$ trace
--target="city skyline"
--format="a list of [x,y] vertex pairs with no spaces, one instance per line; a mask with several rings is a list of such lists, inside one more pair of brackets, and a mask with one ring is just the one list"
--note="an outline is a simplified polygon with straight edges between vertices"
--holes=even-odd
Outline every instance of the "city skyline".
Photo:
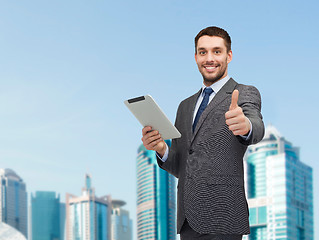
[[[286,2],[270,1],[262,3],[237,1],[213,3],[209,1],[164,1],[153,3],[145,1],[95,2],[67,1],[44,2],[31,0],[27,2],[1,1],[0,6],[1,47],[0,66],[0,167],[14,169],[27,184],[27,193],[43,190],[59,192],[64,203],[64,192],[77,193],[84,174],[89,173],[93,176],[97,195],[110,194],[116,198],[125,200],[136,230],[136,170],[135,163],[136,149],[141,143],[141,126],[123,104],[124,100],[150,93],[170,119],[174,123],[176,110],[180,101],[197,91],[201,86],[202,80],[194,60],[194,37],[203,27],[215,25],[225,28],[232,38],[233,59],[229,66],[229,75],[239,82],[256,86],[262,94],[262,111],[266,125],[272,123],[288,139],[301,149],[300,159],[314,169],[314,203],[318,202],[319,163],[316,152],[318,131],[314,125],[319,114],[316,110],[317,98],[307,88],[318,89],[319,83],[316,79],[316,64],[319,60],[319,32],[316,26],[318,5],[317,1],[308,1],[301,4],[293,1]],[[314,205],[315,237],[318,233],[319,208]]]
[[85,174],[85,185],[82,189],[82,195],[78,197],[70,193],[66,193],[66,203],[60,202],[60,194],[53,191],[38,191],[28,194],[26,191],[26,184],[20,176],[12,169],[0,169],[0,239],[4,238],[19,237],[19,233],[28,239],[37,240],[49,239],[53,238],[58,240],[79,238],[123,240],[132,240],[132,222],[129,211],[123,208],[126,202],[118,199],[112,199],[112,195],[106,195],[98,198],[95,194],[95,190],[92,186],[91,175]]

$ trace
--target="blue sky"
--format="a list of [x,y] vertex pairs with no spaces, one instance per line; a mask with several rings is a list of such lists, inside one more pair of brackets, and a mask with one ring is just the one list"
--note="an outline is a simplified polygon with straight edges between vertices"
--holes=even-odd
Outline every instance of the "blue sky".
[[[286,138],[301,149],[301,160],[314,169],[314,202],[318,202],[318,120],[319,116],[317,94],[319,87],[317,72],[319,57],[318,3],[314,1],[184,1],[178,0],[166,1],[48,1],[1,1],[0,9],[0,168],[13,168],[24,180],[29,193],[39,190],[49,190],[59,192],[64,200],[66,192],[79,195],[84,182],[84,173],[90,173],[98,196],[108,194],[128,202],[127,206],[135,222],[136,182],[136,155],[141,136],[141,127],[122,102],[126,99],[151,93],[173,123],[178,104],[183,99],[197,91],[203,83],[194,60],[194,37],[202,28],[213,25],[225,28],[232,37],[233,59],[229,66],[229,75],[239,82],[256,86],[261,92],[263,103],[262,113],[266,124],[272,123]],[[315,226],[318,225],[319,209],[315,204]]]

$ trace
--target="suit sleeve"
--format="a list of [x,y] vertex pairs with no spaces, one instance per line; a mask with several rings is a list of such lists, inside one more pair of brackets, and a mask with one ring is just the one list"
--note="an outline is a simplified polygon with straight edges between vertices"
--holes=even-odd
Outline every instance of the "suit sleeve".
[[241,89],[237,89],[239,90],[239,106],[242,108],[245,115],[250,121],[252,125],[252,133],[249,139],[247,140],[241,139],[243,138],[238,137],[239,141],[245,145],[255,144],[262,140],[262,139],[264,135],[264,124],[262,119],[261,110],[261,97],[259,92],[256,87],[250,86],[246,86]]
[[[169,152],[167,160],[165,162],[161,161],[157,156],[157,160],[159,167],[160,167],[176,177],[177,178],[179,177],[179,173],[180,163],[179,165],[180,159],[180,155],[178,151],[178,149],[180,149],[181,142],[181,138],[177,138],[179,139],[173,139],[170,147],[169,148]],[[179,125],[180,127],[181,115],[181,105],[179,105],[177,113],[175,123],[175,127],[179,130],[180,130]]]

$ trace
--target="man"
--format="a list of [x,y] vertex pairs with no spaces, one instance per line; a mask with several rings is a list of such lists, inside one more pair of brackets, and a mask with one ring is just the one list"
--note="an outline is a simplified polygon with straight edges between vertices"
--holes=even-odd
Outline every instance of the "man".
[[199,92],[181,102],[177,112],[175,125],[182,135],[180,139],[173,139],[170,149],[162,139],[158,131],[151,131],[151,127],[145,127],[142,131],[142,142],[147,149],[157,151],[158,165],[178,178],[178,192],[177,231],[181,236],[182,240],[205,239],[230,239],[234,240],[241,239],[243,234],[249,234],[248,208],[244,190],[243,156],[249,144],[254,144],[260,141],[264,134],[264,126],[261,114],[261,100],[259,92],[255,87],[239,84],[229,77],[227,72],[228,66],[232,59],[231,41],[230,37],[226,31],[217,27],[209,27],[200,31],[195,38],[195,59],[199,70],[203,77],[203,86]]

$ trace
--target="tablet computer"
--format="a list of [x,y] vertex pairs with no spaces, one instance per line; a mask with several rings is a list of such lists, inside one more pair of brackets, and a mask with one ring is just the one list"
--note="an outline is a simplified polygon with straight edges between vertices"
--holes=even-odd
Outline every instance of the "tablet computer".
[[169,120],[154,100],[149,94],[144,96],[138,97],[130,99],[124,101],[125,104],[142,125],[143,127],[147,126],[151,126],[153,130],[158,130],[164,140],[169,139],[180,138],[181,136],[180,132],[176,128]]

